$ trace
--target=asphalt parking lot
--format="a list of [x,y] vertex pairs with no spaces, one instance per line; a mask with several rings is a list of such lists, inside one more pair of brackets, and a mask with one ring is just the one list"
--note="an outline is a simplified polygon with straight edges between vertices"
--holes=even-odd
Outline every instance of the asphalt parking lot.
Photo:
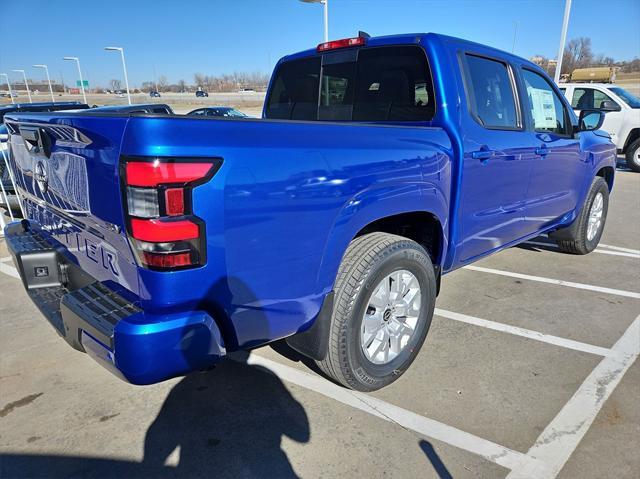
[[6,246],[0,241],[0,477],[349,477],[564,477],[636,477],[640,468],[640,363],[636,362],[640,349],[640,175],[622,169],[618,171],[601,247],[585,257],[560,254],[544,237],[503,252],[445,276],[430,334],[412,368],[393,385],[370,395],[348,391],[325,380],[282,343],[227,360],[213,370],[147,387],[129,386],[65,344],[30,303],[7,256]]

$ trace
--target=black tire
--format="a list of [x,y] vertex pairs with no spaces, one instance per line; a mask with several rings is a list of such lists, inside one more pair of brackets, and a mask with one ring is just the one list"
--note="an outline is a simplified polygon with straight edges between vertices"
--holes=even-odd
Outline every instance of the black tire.
[[[332,379],[346,387],[361,391],[373,391],[381,388],[397,380],[411,364],[422,346],[432,320],[436,294],[436,283],[433,265],[427,252],[417,243],[406,238],[390,234],[375,232],[356,238],[349,246],[340,266],[334,290],[335,296],[326,359],[317,362],[321,370]],[[386,364],[375,364],[366,357],[362,349],[360,329],[369,300],[377,285],[388,275],[397,270],[407,270],[415,276],[420,286],[421,302],[416,326],[406,345],[396,357]]]
[[[581,255],[588,254],[596,248],[602,235],[607,215],[609,199],[609,189],[605,180],[601,177],[595,177],[590,188],[581,211],[578,217],[571,226],[557,231],[550,234],[550,237],[555,240],[560,250],[566,253]],[[598,230],[593,238],[589,239],[587,235],[589,219],[589,215],[593,204],[598,194],[602,195],[603,201],[601,222]]]
[[632,144],[628,146],[625,156],[627,166],[635,172],[640,172],[640,138],[637,138]]

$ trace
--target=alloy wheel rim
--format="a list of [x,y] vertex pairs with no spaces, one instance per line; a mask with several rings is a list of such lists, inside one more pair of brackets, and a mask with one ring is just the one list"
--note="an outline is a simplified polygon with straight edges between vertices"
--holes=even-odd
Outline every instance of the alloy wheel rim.
[[421,307],[421,290],[419,282],[416,276],[408,270],[399,270],[391,273],[381,280],[372,292],[362,319],[360,343],[365,357],[374,364],[383,365],[392,361],[404,350],[414,334],[416,329]]
[[602,223],[604,200],[603,194],[599,192],[594,199],[590,209],[588,222],[587,233],[587,240],[592,241],[595,237],[599,230]]

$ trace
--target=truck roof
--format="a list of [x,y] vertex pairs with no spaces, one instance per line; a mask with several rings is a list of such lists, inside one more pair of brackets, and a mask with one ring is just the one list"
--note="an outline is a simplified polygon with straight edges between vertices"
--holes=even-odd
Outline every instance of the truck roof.
[[[503,58],[508,58],[525,64],[537,70],[541,70],[539,66],[522,57],[513,54],[506,51],[475,42],[455,37],[431,32],[426,33],[414,33],[387,35],[367,38],[366,47],[397,45],[404,44],[418,44],[433,40],[438,40],[446,44],[451,48],[460,47],[472,47],[477,50],[481,50],[489,54],[493,53],[497,56]],[[279,60],[278,64],[282,62],[315,55],[318,54],[316,47],[285,56]]]

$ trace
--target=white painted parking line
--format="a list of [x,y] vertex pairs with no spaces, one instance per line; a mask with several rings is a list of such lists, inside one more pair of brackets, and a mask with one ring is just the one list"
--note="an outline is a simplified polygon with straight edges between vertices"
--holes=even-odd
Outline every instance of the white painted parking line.
[[[633,258],[640,259],[640,254],[630,252],[620,251],[609,251],[605,249],[597,248],[592,252],[595,253],[604,254],[616,256],[621,256]],[[551,243],[540,242],[534,241],[528,241],[522,244],[526,244],[545,247],[549,248],[558,249],[558,245]]]
[[536,276],[482,267],[469,265],[464,267],[464,269],[480,272],[488,273],[521,279],[539,282],[558,285],[603,293],[627,297],[636,299],[640,299],[640,293],[592,285],[573,282],[555,279]]
[[633,249],[616,246],[608,245],[600,243],[599,242],[599,247],[603,247],[614,250],[619,251],[637,254],[640,254],[640,250]]
[[15,278],[20,279],[19,273],[18,272],[14,266],[3,263],[5,262],[0,262],[0,273],[3,273],[11,277]]
[[640,354],[640,316],[638,316],[623,335],[611,349],[617,353],[615,357],[605,357],[585,380],[573,396],[545,429],[527,454],[529,459],[514,468],[507,477],[511,479],[538,478],[553,478],[559,473],[571,455],[578,446],[604,404],[621,380],[626,372],[633,364]]
[[435,314],[442,317],[486,328],[519,336],[565,348],[597,355],[602,356],[608,356],[612,353],[610,349],[605,348],[560,337],[546,334],[502,323],[497,322],[436,308]]
[[510,469],[523,464],[527,464],[532,460],[523,454],[453,427],[422,416],[366,394],[346,389],[320,377],[296,369],[251,353],[247,363],[251,365],[263,366],[285,381],[315,392],[384,420],[397,424],[420,435],[440,441],[478,455],[489,461]]

